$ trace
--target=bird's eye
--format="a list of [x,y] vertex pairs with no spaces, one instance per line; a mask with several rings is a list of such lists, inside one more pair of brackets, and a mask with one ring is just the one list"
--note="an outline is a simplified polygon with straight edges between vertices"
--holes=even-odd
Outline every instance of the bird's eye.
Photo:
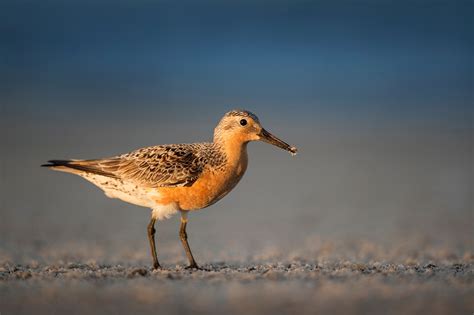
[[247,125],[247,120],[246,119],[242,119],[241,121],[240,119],[240,124],[243,126]]

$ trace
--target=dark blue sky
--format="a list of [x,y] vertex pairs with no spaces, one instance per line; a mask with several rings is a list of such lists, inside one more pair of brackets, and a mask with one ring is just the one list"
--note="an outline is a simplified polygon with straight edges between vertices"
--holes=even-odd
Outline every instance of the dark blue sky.
[[194,112],[203,108],[221,113],[230,107],[237,106],[299,112],[304,117],[313,116],[349,119],[420,119],[448,120],[457,124],[468,124],[472,100],[473,46],[472,1],[243,1],[239,2],[203,1],[97,1],[14,1],[1,1],[0,12],[1,79],[4,83],[2,99],[7,99],[8,113],[55,111],[62,115],[88,110],[98,111],[115,109],[119,116],[130,111],[141,110],[156,114],[183,110]]

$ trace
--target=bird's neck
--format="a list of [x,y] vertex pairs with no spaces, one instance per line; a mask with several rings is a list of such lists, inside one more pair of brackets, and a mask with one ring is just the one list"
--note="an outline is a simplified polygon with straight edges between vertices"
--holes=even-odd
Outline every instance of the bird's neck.
[[247,164],[247,147],[248,141],[242,141],[237,137],[231,137],[224,139],[223,138],[214,139],[214,145],[225,155],[226,159],[226,163],[231,167],[235,167],[243,163]]

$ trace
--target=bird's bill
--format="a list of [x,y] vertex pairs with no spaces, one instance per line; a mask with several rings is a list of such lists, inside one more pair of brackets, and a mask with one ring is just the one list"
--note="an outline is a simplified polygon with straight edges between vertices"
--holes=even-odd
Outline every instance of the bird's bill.
[[290,152],[294,156],[297,152],[297,148],[290,145],[278,138],[266,130],[262,128],[262,129],[259,135],[261,140],[268,143]]

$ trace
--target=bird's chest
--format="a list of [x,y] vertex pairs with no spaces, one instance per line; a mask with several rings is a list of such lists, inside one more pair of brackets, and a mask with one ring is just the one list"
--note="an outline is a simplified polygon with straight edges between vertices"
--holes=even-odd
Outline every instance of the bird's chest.
[[230,192],[237,184],[243,176],[247,168],[247,159],[246,156],[236,162],[236,164],[221,170],[208,170],[203,175],[193,186],[189,187],[190,197],[185,199],[181,204],[191,210],[203,208],[213,204],[218,201]]
[[192,210],[201,209],[211,205],[218,201],[230,192],[238,183],[246,171],[248,163],[247,155],[244,155],[222,168],[215,169],[211,167],[205,170],[198,180],[191,187],[182,187],[170,188],[165,191],[160,192],[162,196],[166,195],[169,202],[176,202],[181,210]]
[[238,183],[243,176],[247,168],[248,163],[246,154],[235,166],[226,171],[217,172],[212,176],[212,180],[215,184],[210,184],[212,192],[213,198],[211,204],[219,200],[230,192]]

